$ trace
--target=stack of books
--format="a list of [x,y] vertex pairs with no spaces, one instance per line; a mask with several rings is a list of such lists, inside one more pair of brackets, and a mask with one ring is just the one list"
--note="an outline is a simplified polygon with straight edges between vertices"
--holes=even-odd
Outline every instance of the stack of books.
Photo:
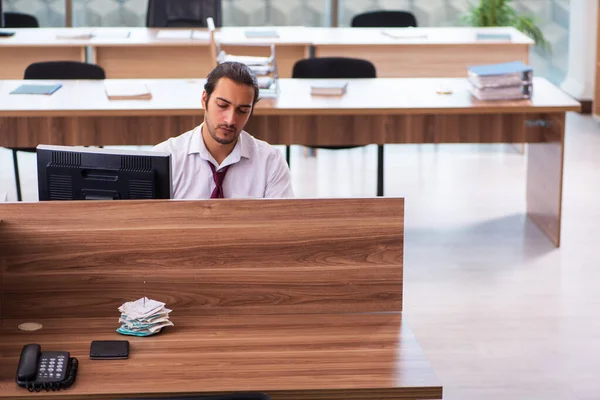
[[532,68],[521,62],[509,62],[497,64],[480,65],[468,67],[468,80],[470,84],[470,91],[477,99],[486,101],[491,100],[507,100],[530,99],[533,91],[533,72]]
[[121,80],[111,81],[108,80],[104,82],[105,92],[109,100],[151,100],[153,95],[145,83],[137,81],[125,81]]
[[340,96],[345,94],[347,89],[348,81],[342,80],[328,80],[324,81],[319,81],[311,83],[311,95],[316,96]]

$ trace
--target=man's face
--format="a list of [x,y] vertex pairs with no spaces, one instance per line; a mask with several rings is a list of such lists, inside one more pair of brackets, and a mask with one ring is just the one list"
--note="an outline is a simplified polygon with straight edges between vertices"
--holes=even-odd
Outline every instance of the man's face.
[[254,97],[254,91],[253,87],[236,83],[228,78],[222,78],[218,80],[214,90],[207,102],[207,93],[204,91],[202,95],[202,104],[205,111],[205,124],[212,138],[217,142],[224,145],[230,144],[236,141],[248,120],[252,109],[252,104]]

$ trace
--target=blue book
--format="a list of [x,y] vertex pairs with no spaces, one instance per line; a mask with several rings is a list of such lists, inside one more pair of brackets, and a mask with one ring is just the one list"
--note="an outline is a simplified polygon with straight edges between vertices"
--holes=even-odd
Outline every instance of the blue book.
[[[532,68],[520,61],[514,61],[516,62],[511,62],[495,64],[481,65],[472,66],[468,67],[469,73],[481,77],[508,75],[521,75],[522,77],[526,77],[532,75]],[[531,79],[522,79],[526,81]]]
[[9,94],[35,94],[50,95],[52,94],[62,87],[62,83],[56,84],[24,84],[18,87]]

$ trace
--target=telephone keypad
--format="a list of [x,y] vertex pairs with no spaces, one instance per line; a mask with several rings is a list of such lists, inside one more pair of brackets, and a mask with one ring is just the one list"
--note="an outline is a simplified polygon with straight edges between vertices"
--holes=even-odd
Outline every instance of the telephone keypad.
[[40,382],[49,382],[64,381],[66,373],[64,366],[64,362],[66,359],[64,353],[54,352],[42,352],[40,359],[38,372],[36,380]]

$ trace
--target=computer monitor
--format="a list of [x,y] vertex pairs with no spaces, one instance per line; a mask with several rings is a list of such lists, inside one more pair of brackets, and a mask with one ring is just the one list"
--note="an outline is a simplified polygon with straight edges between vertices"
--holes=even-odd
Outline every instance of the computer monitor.
[[56,200],[111,200],[134,199],[172,199],[171,166],[171,157],[169,153],[149,151],[125,150],[62,146],[38,145],[37,152],[39,201]]

